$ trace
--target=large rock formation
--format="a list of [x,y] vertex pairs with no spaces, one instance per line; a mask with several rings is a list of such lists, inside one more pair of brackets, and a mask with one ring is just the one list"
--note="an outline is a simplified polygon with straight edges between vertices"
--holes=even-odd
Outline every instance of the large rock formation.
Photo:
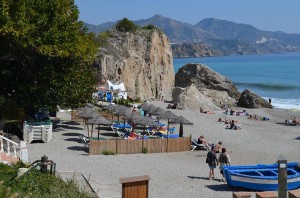
[[259,96],[258,96],[249,90],[247,89],[245,89],[242,93],[240,98],[239,99],[237,104],[239,107],[252,108],[262,108],[260,107],[268,108],[272,108],[272,105],[268,102]]
[[[235,85],[227,78],[214,71],[208,67],[202,64],[193,64],[191,63],[186,65],[179,69],[175,76],[175,86],[185,88],[189,87],[193,84],[197,89],[201,93],[212,101],[213,101],[215,105],[220,106],[220,103],[225,103],[230,106],[232,106],[240,95]],[[178,94],[175,92],[173,92],[173,98],[178,98]]]
[[199,111],[201,106],[204,109],[214,110],[218,110],[220,108],[214,104],[210,97],[207,97],[201,92],[196,88],[194,84],[192,84],[192,85],[186,88],[175,87],[173,91],[173,97],[174,103],[177,103],[179,108],[184,109],[196,111],[198,110]]
[[128,33],[119,32],[112,30],[107,46],[100,49],[95,64],[99,71],[100,77],[99,81],[107,79],[113,82],[124,82],[129,97],[139,97],[142,99],[159,98],[162,96],[167,100],[171,99],[172,90],[174,86],[174,74],[172,53],[169,41],[166,35],[158,30],[139,30],[134,33],[126,32]]

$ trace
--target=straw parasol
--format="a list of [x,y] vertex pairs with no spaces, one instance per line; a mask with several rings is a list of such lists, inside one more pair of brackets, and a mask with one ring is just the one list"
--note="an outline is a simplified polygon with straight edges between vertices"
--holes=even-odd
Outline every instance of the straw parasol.
[[161,115],[167,112],[166,111],[166,110],[160,107],[158,107],[154,109],[153,110],[151,113],[151,114],[156,115]]
[[[111,122],[102,116],[101,117],[100,115],[96,117],[89,121],[88,124],[92,124],[92,129],[93,131],[93,125],[98,125],[98,138],[99,140],[100,130],[100,125],[105,125],[105,126],[113,124]],[[91,132],[91,138],[92,136],[92,131]]]
[[108,110],[111,111],[112,117],[112,123],[113,121],[114,113],[114,109],[115,111],[118,107],[119,106],[112,104],[110,104],[108,105],[103,108],[104,110]]
[[186,117],[180,116],[175,119],[173,119],[169,122],[172,123],[178,123],[180,124],[179,133],[179,137],[183,137],[183,124],[189,125],[193,125],[193,123],[185,118]]

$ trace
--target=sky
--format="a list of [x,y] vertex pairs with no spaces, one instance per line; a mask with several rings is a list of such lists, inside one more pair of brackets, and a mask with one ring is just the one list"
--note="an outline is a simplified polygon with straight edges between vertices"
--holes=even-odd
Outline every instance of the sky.
[[282,31],[286,33],[300,33],[300,0],[215,0],[75,0],[75,4],[77,5],[80,12],[80,20],[91,24],[98,25],[107,22],[114,22],[125,17],[131,20],[147,19],[157,14],[179,21],[189,23],[194,25],[203,19],[212,17],[218,19],[226,20],[238,23],[248,24],[262,30],[271,31]]

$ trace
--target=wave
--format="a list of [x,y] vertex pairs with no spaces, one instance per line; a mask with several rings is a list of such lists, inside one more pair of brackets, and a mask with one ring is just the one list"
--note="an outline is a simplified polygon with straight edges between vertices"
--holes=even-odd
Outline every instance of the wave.
[[239,87],[240,86],[248,88],[258,88],[262,90],[266,90],[271,91],[269,90],[282,91],[286,91],[299,89],[297,85],[290,85],[276,84],[260,83],[256,83],[238,82],[234,82],[235,85]]
[[[291,109],[299,111],[300,109],[300,98],[296,99],[291,99],[293,98],[287,99],[282,99],[276,98],[272,98],[272,106],[275,108],[287,109]],[[261,97],[264,98],[265,100],[269,100],[268,99],[267,97]]]

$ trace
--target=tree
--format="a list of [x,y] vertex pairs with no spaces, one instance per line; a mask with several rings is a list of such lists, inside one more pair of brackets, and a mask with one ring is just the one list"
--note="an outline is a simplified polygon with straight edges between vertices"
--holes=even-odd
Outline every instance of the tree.
[[95,79],[94,72],[91,66],[96,54],[97,47],[93,33],[88,34],[82,23],[78,21],[79,11],[73,0],[24,0],[20,1],[12,0],[2,0],[0,4],[0,71],[1,75],[0,82],[0,98],[4,98],[4,100],[14,100],[18,106],[24,108],[26,111],[43,107],[55,109],[57,104],[66,107],[76,107],[81,105],[91,98],[91,94],[94,90]]
[[117,23],[116,28],[117,31],[124,32],[135,32],[138,28],[138,26],[136,25],[131,21],[126,18],[123,19]]

